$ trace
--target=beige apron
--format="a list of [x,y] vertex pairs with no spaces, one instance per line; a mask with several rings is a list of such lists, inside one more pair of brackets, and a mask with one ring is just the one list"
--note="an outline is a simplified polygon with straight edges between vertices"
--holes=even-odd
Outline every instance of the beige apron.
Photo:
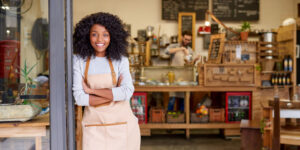
[[[96,106],[96,107],[91,106],[85,107],[82,124],[83,128],[83,150],[140,150],[140,131],[137,118],[134,115],[132,111],[128,99],[123,101],[115,101]],[[111,88],[115,86],[117,82],[116,77],[112,63],[110,58],[109,63],[111,71],[111,74],[106,74],[88,75],[88,71],[90,59],[89,57],[86,64],[85,73],[85,79],[90,88],[94,89],[107,88]]]
[[185,62],[184,60],[185,56],[185,53],[183,51],[180,51],[176,52],[171,62],[171,66],[184,66]]

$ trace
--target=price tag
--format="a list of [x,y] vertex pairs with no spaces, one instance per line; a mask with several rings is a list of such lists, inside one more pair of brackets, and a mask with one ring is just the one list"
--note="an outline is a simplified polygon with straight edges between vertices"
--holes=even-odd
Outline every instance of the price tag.
[[241,58],[241,49],[242,51],[241,45],[236,45],[236,59],[240,60]]

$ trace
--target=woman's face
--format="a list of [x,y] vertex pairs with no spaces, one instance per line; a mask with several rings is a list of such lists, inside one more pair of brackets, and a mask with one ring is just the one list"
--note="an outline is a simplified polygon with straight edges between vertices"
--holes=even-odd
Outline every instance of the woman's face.
[[109,33],[104,26],[98,24],[94,24],[91,28],[90,31],[90,43],[93,48],[94,48],[96,55],[96,56],[100,57],[104,57],[105,56],[105,52],[110,43],[110,35]]

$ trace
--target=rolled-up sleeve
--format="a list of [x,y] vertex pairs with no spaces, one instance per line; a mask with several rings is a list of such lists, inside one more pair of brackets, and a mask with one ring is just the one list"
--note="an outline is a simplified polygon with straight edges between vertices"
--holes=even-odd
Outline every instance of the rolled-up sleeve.
[[82,106],[89,106],[89,95],[84,92],[82,85],[83,75],[83,71],[81,58],[77,57],[79,56],[74,55],[73,58],[73,85],[72,89],[73,91],[73,95],[75,99],[76,104]]
[[114,101],[130,100],[131,97],[134,91],[134,88],[131,76],[129,69],[129,63],[128,58],[124,57],[122,57],[122,59],[118,68],[119,70],[119,76],[122,75],[123,77],[123,78],[119,87],[116,87],[112,88],[113,98]]

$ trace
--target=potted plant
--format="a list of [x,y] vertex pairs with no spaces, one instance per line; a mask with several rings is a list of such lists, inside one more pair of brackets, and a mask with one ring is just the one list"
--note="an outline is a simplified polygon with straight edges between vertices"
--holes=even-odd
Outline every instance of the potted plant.
[[15,102],[9,105],[0,105],[0,122],[4,121],[26,121],[31,119],[38,115],[41,111],[41,106],[37,103],[33,101],[31,101],[32,98],[31,93],[32,95],[31,90],[33,86],[33,81],[31,77],[29,75],[34,68],[35,68],[37,64],[34,65],[30,67],[27,64],[26,60],[25,60],[23,68],[20,68],[20,75],[25,78],[24,82],[23,87],[21,87],[18,93],[18,97],[17,97]]
[[247,41],[248,37],[248,34],[251,28],[250,23],[246,21],[244,22],[243,22],[241,26],[241,30],[240,34],[242,42],[243,41]]

